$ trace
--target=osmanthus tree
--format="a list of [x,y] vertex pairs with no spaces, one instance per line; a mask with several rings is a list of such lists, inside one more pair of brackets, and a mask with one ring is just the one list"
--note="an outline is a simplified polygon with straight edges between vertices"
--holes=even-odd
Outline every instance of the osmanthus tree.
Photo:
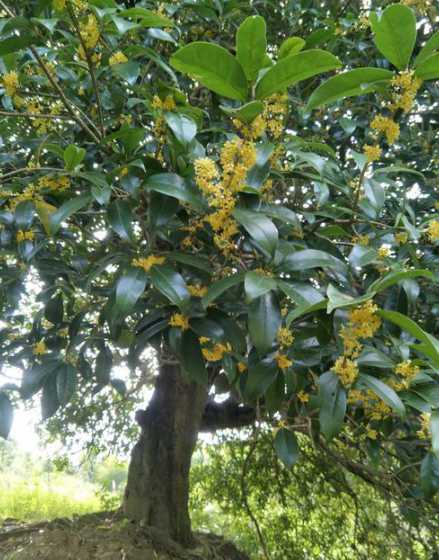
[[[41,0],[16,3],[0,0],[2,86],[0,228],[1,319],[0,352],[5,373],[11,366],[23,371],[21,386],[5,384],[0,392],[0,434],[9,435],[14,402],[41,394],[42,418],[48,419],[73,402],[79,415],[88,394],[133,393],[148,349],[154,349],[158,367],[152,400],[136,417],[143,431],[132,453],[124,506],[127,516],[153,525],[184,544],[193,542],[187,505],[190,462],[199,431],[266,423],[275,426],[274,447],[288,468],[300,457],[295,431],[303,432],[332,459],[385,491],[412,501],[432,499],[439,486],[439,342],[436,337],[439,294],[437,286],[439,223],[435,209],[437,182],[434,170],[437,92],[434,80],[439,78],[439,34],[421,12],[418,36],[415,12],[407,5],[395,4],[357,13],[336,1],[320,12],[309,1],[300,5],[260,2],[252,6],[229,0],[157,3],[104,0]],[[112,365],[121,361],[131,370],[132,388],[112,374]],[[222,404],[207,396],[216,392],[230,394]]]

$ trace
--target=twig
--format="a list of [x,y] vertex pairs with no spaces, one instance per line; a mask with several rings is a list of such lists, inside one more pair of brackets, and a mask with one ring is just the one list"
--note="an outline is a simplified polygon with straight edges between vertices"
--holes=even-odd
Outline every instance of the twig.
[[61,173],[65,171],[62,169],[51,167],[38,167],[32,168],[24,167],[10,172],[2,175],[0,175],[0,180],[3,181],[6,179],[25,172],[36,172],[40,171],[44,172],[48,171]]

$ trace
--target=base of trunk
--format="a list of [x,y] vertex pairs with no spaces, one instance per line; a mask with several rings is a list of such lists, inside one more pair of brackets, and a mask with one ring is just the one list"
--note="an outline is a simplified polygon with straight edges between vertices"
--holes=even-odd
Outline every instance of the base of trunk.
[[141,520],[149,527],[157,528],[161,533],[186,546],[194,545],[188,508],[189,492],[189,470],[202,415],[206,401],[206,388],[187,381],[181,373],[178,365],[165,364],[161,366],[154,393],[148,408],[142,416],[142,433],[132,452],[124,501],[124,511],[127,517],[134,520]]

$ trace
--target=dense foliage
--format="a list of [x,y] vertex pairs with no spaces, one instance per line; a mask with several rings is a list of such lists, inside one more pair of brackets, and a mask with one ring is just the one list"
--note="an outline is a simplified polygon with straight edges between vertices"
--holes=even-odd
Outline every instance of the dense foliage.
[[[12,367],[24,371],[21,387],[7,383],[0,392],[0,434],[8,436],[14,400],[41,394],[43,420],[54,416],[66,404],[74,424],[90,422],[90,416],[81,417],[81,404],[92,398],[102,417],[108,398],[121,406],[146,382],[145,353],[150,348],[177,356],[187,376],[257,406],[259,418],[276,427],[274,446],[288,468],[300,457],[296,432],[304,433],[334,460],[384,491],[416,503],[422,498],[432,499],[439,488],[439,342],[437,338],[439,309],[437,188],[439,35],[434,28],[437,12],[428,2],[379,3],[370,10],[349,3],[271,2],[240,3],[236,0],[119,4],[112,0],[30,0],[17,6],[1,0],[0,70],[2,74],[0,257],[0,355],[6,374]],[[128,385],[112,373],[119,365],[130,369]],[[412,522],[422,505],[407,510]]]

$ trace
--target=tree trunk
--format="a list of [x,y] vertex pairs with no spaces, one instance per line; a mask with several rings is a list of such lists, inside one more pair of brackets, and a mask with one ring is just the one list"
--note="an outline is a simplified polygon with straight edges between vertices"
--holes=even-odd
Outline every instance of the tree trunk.
[[132,519],[145,521],[147,525],[161,530],[174,540],[188,547],[193,543],[188,507],[189,491],[189,474],[192,455],[194,450],[207,395],[207,388],[185,380],[178,365],[167,363],[161,365],[154,393],[149,405],[141,417],[142,433],[132,452],[124,501],[124,509],[127,516]]

